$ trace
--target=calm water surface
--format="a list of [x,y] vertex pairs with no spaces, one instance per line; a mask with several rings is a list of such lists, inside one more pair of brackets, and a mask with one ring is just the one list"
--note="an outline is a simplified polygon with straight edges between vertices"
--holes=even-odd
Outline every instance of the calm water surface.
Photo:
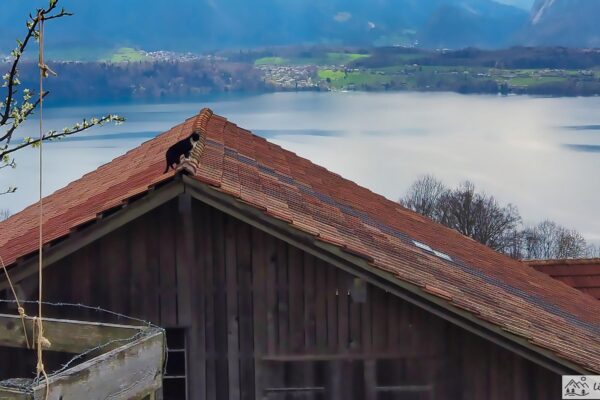
[[[61,129],[80,118],[107,113],[119,113],[127,118],[127,124],[95,129],[70,140],[45,146],[45,193],[50,193],[146,140],[193,115],[206,105],[232,121],[393,200],[401,196],[412,181],[421,174],[432,173],[451,186],[468,178],[482,189],[497,196],[502,201],[516,204],[525,220],[532,223],[547,218],[579,230],[591,241],[600,242],[600,98],[552,98],[471,96],[443,93],[424,94],[416,93],[280,93],[203,103],[121,104],[52,108],[46,111],[46,127]],[[13,195],[0,197],[0,207],[16,212],[37,200],[37,152],[27,150],[17,154],[18,169],[0,173],[0,187],[17,184],[19,191]]]

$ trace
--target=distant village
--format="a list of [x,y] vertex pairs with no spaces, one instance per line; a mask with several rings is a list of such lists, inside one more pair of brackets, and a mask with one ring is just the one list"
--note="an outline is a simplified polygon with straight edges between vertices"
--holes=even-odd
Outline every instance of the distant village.
[[300,65],[296,66],[290,65],[258,65],[256,68],[260,70],[264,75],[264,80],[266,84],[283,90],[298,90],[317,89],[321,86],[319,80],[315,78],[317,70],[317,67],[313,65]]
[[[533,94],[559,96],[591,96],[600,94],[600,59],[595,52],[579,51],[569,56],[558,65],[537,68],[542,62],[537,53],[529,54],[526,50],[512,49],[509,57],[504,54],[476,51],[467,55],[448,50],[432,51],[409,49],[380,50],[376,48],[358,54],[343,50],[313,49],[309,51],[276,52],[267,50],[253,50],[213,54],[203,54],[160,50],[152,51],[130,48],[120,48],[94,62],[58,61],[71,78],[67,80],[55,79],[51,81],[54,96],[64,100],[74,100],[85,92],[88,99],[104,99],[113,97],[152,98],[230,92],[260,93],[276,91],[385,91],[446,91],[464,93],[509,94]],[[23,81],[36,78],[35,61],[25,65],[21,70]],[[12,61],[12,56],[0,54],[0,62],[7,63]]]

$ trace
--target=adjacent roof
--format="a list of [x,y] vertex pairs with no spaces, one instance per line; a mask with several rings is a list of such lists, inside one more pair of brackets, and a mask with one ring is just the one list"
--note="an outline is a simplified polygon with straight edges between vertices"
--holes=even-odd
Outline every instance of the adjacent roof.
[[537,270],[546,274],[595,298],[600,300],[600,257],[593,259],[577,259],[555,260],[535,260],[527,261],[528,264]]
[[[203,131],[204,149],[194,154],[198,164],[191,181],[251,206],[275,221],[284,221],[294,228],[314,236],[315,240],[331,244],[359,258],[371,268],[391,273],[399,283],[410,284],[424,296],[435,296],[451,308],[461,310],[483,324],[491,323],[516,340],[524,339],[542,352],[546,351],[567,365],[573,364],[600,374],[600,302],[570,287],[413,212],[338,175],[241,128],[208,110],[203,110],[198,116],[143,144],[44,199],[44,242],[49,243],[66,235],[76,227],[94,220],[97,215],[143,193],[157,183],[173,179],[174,172],[164,173],[164,153],[171,144],[189,135],[194,129]],[[19,258],[35,251],[37,244],[37,208],[33,205],[0,224],[0,253],[7,264],[14,264]]]

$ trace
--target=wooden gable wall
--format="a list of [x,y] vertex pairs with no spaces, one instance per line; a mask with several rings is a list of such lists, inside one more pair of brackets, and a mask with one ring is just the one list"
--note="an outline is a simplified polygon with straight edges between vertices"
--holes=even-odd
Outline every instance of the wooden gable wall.
[[[183,195],[104,237],[45,270],[45,298],[51,302],[69,302],[97,306],[150,321],[165,327],[184,327],[187,338],[188,390],[192,399],[364,399],[368,400],[425,399],[555,399],[560,391],[560,376],[455,326],[378,288],[362,282],[345,272],[225,214]],[[73,314],[64,307],[55,310],[48,308],[46,313],[53,316],[99,319],[94,311]]]

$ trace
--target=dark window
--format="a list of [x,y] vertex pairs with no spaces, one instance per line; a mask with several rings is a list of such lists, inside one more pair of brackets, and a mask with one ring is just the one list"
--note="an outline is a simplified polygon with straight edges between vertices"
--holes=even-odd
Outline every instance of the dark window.
[[185,329],[179,328],[166,328],[167,344],[167,362],[163,382],[163,400],[183,400],[187,399],[187,373],[186,350],[186,333]]

